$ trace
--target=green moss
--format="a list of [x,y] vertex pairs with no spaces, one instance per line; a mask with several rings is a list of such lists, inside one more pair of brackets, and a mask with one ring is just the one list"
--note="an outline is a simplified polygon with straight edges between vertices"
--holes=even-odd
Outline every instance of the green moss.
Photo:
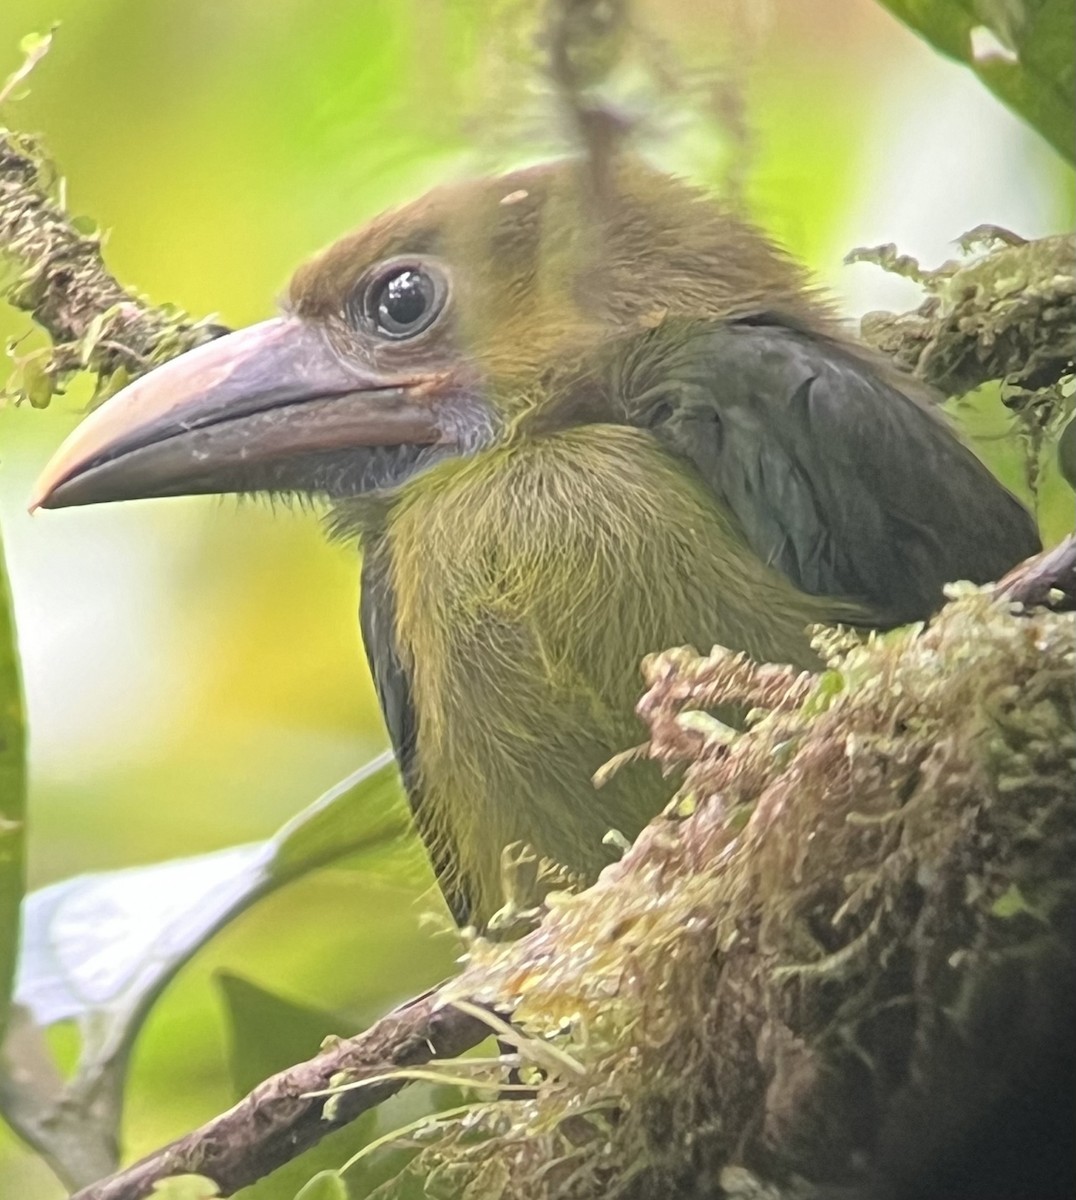
[[[1076,623],[1071,615],[1016,615],[981,591],[968,590],[932,623],[859,643],[829,636],[819,643],[829,670],[812,681],[775,668],[755,667],[719,650],[702,660],[677,652],[647,664],[651,689],[642,706],[656,731],[649,754],[685,772],[677,803],[648,827],[630,853],[581,896],[561,897],[539,930],[508,948],[479,942],[455,991],[513,1011],[526,1059],[529,1039],[553,1041],[580,1069],[546,1068],[533,1099],[485,1104],[433,1128],[413,1167],[434,1194],[481,1200],[497,1197],[672,1197],[734,1194],[760,1175],[787,1197],[824,1183],[854,1184],[875,1168],[902,1178],[981,1118],[986,1103],[1025,1094],[1029,1073],[1064,1051],[1076,912]],[[675,715],[720,692],[722,678],[735,683],[736,697],[769,712],[731,742],[680,738]]]

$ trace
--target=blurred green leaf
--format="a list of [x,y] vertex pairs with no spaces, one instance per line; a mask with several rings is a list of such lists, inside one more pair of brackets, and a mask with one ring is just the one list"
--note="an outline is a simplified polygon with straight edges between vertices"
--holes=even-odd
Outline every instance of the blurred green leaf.
[[235,1098],[240,1098],[269,1076],[315,1055],[324,1040],[330,1036],[348,1037],[359,1031],[355,1024],[332,1012],[285,999],[237,975],[221,972],[215,977],[226,1007],[229,1036],[229,1067]]
[[269,844],[273,850],[267,864],[268,878],[275,887],[318,867],[381,845],[405,834],[411,827],[409,811],[404,800],[394,756],[386,752],[346,779],[282,827]]
[[24,871],[26,777],[25,725],[14,616],[6,580],[2,541],[0,541],[0,1040],[6,1027],[19,943],[19,912],[25,886]]
[[1071,0],[881,0],[882,4],[943,53],[968,65],[1003,102],[1027,121],[1070,163],[1076,155],[1076,7]]
[[147,866],[76,877],[29,894],[24,905],[23,942],[15,994],[41,1026],[72,1018],[83,1023],[84,1057],[109,1056],[128,1043],[155,998],[183,963],[217,931],[258,899],[303,874],[341,858],[377,848],[407,832],[409,821],[393,757],[386,753],[335,787],[289,822],[269,841]]
[[295,1196],[295,1200],[348,1200],[348,1191],[343,1181],[338,1173],[334,1171],[323,1171],[311,1179]]
[[20,364],[21,369],[14,373],[14,381],[11,386],[20,391],[34,408],[41,409],[48,407],[54,392],[53,382],[47,368],[49,355],[39,353],[27,356]]
[[1019,889],[1015,884],[1010,884],[1007,890],[997,898],[991,907],[991,911],[994,916],[1005,919],[1028,911],[1027,903]]
[[93,1054],[111,1051],[135,1016],[140,1015],[181,964],[221,926],[250,904],[264,889],[268,845],[255,844],[149,866],[80,876],[29,894],[24,907],[24,935],[16,989],[17,1000],[29,1010],[37,1024],[47,1026],[68,1018],[86,1022],[86,1050]]
[[29,894],[23,905],[22,943],[15,988],[16,1001],[38,1027],[73,1018],[81,1032],[81,1054],[74,1078],[65,1089],[41,1086],[41,1079],[0,1074],[0,1099],[9,1118],[61,1171],[84,1152],[82,1142],[99,1144],[103,1136],[116,1141],[129,1051],[152,1005],[182,965],[221,928],[256,901],[291,880],[340,858],[370,852],[403,835],[410,825],[393,757],[386,753],[324,795],[267,841],[145,867],[82,876]]
[[1072,488],[1076,490],[1076,416],[1068,421],[1060,436],[1057,449],[1058,464],[1062,476]]

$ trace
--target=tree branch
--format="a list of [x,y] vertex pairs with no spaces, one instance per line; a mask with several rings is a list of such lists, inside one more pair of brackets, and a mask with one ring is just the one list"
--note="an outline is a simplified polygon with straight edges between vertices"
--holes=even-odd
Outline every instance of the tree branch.
[[997,585],[1002,596],[1030,607],[1046,606],[1062,612],[1076,609],[1076,535],[1071,535],[1054,548],[1037,555],[1016,567]]
[[917,310],[902,314],[875,312],[866,314],[861,321],[861,336],[904,368],[949,396],[965,393],[992,381],[1003,381],[1011,387],[1031,392],[1051,387],[1073,372],[1076,340],[1076,235],[1060,235],[1029,241],[994,227],[981,227],[960,239],[965,250],[986,244],[994,249],[979,258],[951,262],[929,271],[891,245],[851,251],[847,262],[870,262],[917,281],[929,294]]
[[48,333],[53,346],[42,354],[18,361],[14,389],[39,406],[43,406],[75,370],[89,370],[98,376],[98,399],[102,399],[135,376],[224,332],[210,321],[196,321],[180,310],[154,305],[119,284],[102,261],[102,237],[66,211],[60,199],[55,171],[33,139],[0,128],[0,254],[16,263],[14,278],[0,289],[0,298],[26,313]]
[[205,1174],[217,1184],[221,1196],[228,1196],[261,1178],[399,1091],[408,1080],[392,1080],[342,1092],[334,1097],[331,1117],[327,1117],[325,1096],[317,1096],[346,1073],[349,1080],[358,1080],[399,1068],[457,1056],[490,1035],[490,1026],[446,1002],[437,990],[403,1004],[361,1034],[332,1045],[310,1060],[292,1067],[262,1082],[233,1108],[127,1168],[76,1193],[72,1200],[138,1200],[151,1194],[156,1182],[173,1175]]
[[[869,643],[832,631],[819,644],[829,669],[816,678],[751,663],[720,648],[704,659],[680,650],[648,659],[641,713],[652,731],[647,755],[686,774],[676,799],[592,888],[554,905],[538,930],[507,946],[476,942],[462,977],[392,1013],[371,1030],[263,1083],[232,1110],[134,1166],[77,1194],[76,1200],[142,1200],[156,1181],[178,1173],[205,1174],[227,1195],[260,1178],[400,1088],[402,1079],[340,1094],[330,1120],[314,1097],[342,1071],[357,1079],[458,1054],[489,1034],[488,1024],[450,1006],[465,999],[510,1016],[523,1037],[546,1049],[543,1076],[524,1105],[474,1105],[465,1122],[447,1122],[408,1169],[474,1189],[493,1177],[504,1195],[688,1197],[704,1178],[747,1195],[743,1172],[774,1197],[816,1197],[828,1186],[850,1196],[1067,1195],[1071,1172],[1071,996],[1076,976],[1076,796],[1073,792],[1076,634],[1071,618],[1041,611],[1019,621],[983,590],[972,589],[945,608],[927,630],[910,629]],[[729,689],[755,711],[752,726],[733,740],[695,719]],[[972,1190],[945,1192],[950,1177]]]

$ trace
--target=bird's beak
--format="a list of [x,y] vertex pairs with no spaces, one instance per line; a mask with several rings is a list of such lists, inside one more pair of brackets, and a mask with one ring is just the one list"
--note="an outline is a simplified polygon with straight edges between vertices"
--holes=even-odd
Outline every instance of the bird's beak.
[[444,439],[434,411],[443,374],[391,375],[349,363],[333,350],[324,329],[313,323],[289,317],[266,321],[221,338],[169,362],[132,383],[90,415],[64,442],[37,481],[30,511],[136,498],[243,490],[253,468],[302,455],[360,447],[436,444]]

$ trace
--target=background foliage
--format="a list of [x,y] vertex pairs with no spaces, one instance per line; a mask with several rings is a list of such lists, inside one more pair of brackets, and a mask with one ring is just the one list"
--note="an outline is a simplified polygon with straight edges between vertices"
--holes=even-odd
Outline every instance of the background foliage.
[[[155,503],[28,517],[22,511],[32,478],[89,399],[81,382],[46,411],[0,407],[0,514],[19,629],[31,737],[29,879],[34,888],[91,870],[137,865],[259,840],[385,745],[357,636],[355,555],[324,544],[313,515],[210,500]],[[63,21],[29,95],[6,115],[22,129],[43,131],[67,178],[68,203],[109,231],[108,260],[120,278],[152,295],[236,326],[266,316],[294,264],[343,230],[450,171],[488,168],[563,147],[524,72],[513,70],[515,4],[400,2],[208,0],[5,0],[0,18],[0,77],[17,66],[22,35]],[[867,267],[839,268],[849,246],[894,240],[927,265],[952,254],[951,239],[986,220],[1034,237],[1072,224],[1072,173],[967,71],[940,57],[869,0],[776,0],[765,6],[678,1],[641,7],[686,65],[722,64],[746,97],[746,136],[731,140],[691,115],[691,95],[677,112],[656,113],[653,143],[666,163],[720,183],[747,154],[746,199],[755,217],[817,270],[853,310],[914,304],[914,290]],[[402,837],[382,839],[355,861],[311,874],[247,911],[190,962],[153,1012],[135,1053],[125,1129],[127,1153],[142,1153],[227,1105],[256,1076],[313,1051],[323,1031],[346,1032],[452,970],[456,943],[420,918],[439,909],[421,853]],[[17,682],[9,664],[0,667],[0,962],[19,862],[4,849],[18,794]],[[63,1191],[40,1162],[0,1130],[0,1195],[47,1200]],[[981,448],[1013,486],[1021,483],[1019,456],[1002,441],[1004,410],[987,403],[970,416]],[[961,6],[891,5],[951,55],[966,45],[929,26],[929,15]],[[304,1006],[285,1044],[279,1020],[251,981]],[[1064,529],[1069,501],[1048,483],[1041,515],[1050,534]],[[416,1095],[382,1115],[383,1128],[403,1123],[424,1099]],[[56,1053],[70,1063],[75,1039],[62,1023],[52,1031]],[[0,337],[27,334],[13,313],[0,310]],[[277,1187],[288,1198],[312,1168],[307,1163]],[[1003,45],[1032,36],[1026,23],[998,34]],[[386,792],[381,814],[391,826],[396,801]],[[728,29],[731,59],[714,30]]]

